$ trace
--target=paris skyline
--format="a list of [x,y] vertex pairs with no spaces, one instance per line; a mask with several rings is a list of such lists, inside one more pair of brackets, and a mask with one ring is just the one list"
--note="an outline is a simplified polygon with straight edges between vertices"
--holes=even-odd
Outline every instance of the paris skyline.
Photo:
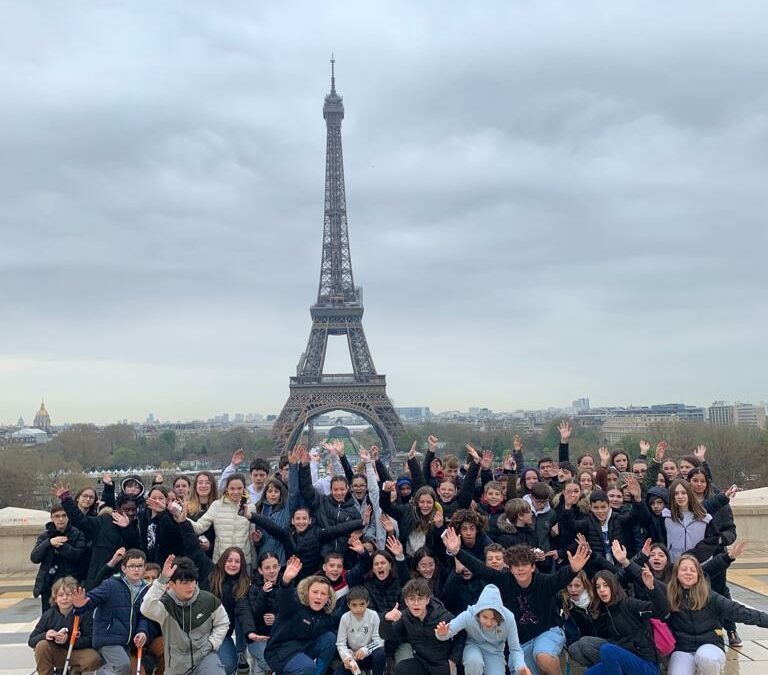
[[[595,404],[764,400],[768,397],[761,373],[768,320],[764,278],[766,145],[763,57],[768,49],[760,4],[745,3],[691,20],[692,2],[648,12],[648,6],[493,5],[493,22],[477,7],[445,13],[437,2],[418,7],[397,3],[385,14],[344,2],[325,12],[306,2],[289,9],[202,5],[192,14],[173,2],[162,11],[137,3],[128,8],[7,8],[1,81],[10,96],[0,134],[2,146],[1,277],[0,420],[14,421],[45,397],[57,420],[143,419],[148,410],[167,411],[168,418],[197,419],[217,410],[279,411],[308,333],[307,309],[316,296],[322,233],[325,128],[321,113],[331,51],[337,58],[337,86],[346,108],[343,132],[350,241],[356,283],[364,287],[366,332],[377,370],[387,375],[388,392],[398,406],[429,404],[436,411],[482,404],[499,411],[558,405],[589,392]],[[345,370],[332,346],[327,371]]]

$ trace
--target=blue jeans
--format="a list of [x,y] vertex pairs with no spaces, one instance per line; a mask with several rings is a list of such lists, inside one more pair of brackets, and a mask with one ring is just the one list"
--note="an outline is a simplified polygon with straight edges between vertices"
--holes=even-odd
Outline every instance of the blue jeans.
[[647,661],[626,650],[611,643],[605,643],[600,648],[600,654],[601,662],[585,671],[585,675],[656,675],[660,672],[658,663]]
[[218,651],[219,660],[224,667],[227,675],[230,675],[237,670],[238,660],[238,654],[232,636],[227,636],[224,639]]
[[271,671],[264,657],[264,654],[267,642],[265,640],[249,643],[247,649],[251,656],[252,665],[251,670],[251,675],[264,675]]
[[323,675],[330,662],[336,654],[336,633],[326,632],[319,636],[315,640],[305,651],[297,653],[285,664],[282,675]]

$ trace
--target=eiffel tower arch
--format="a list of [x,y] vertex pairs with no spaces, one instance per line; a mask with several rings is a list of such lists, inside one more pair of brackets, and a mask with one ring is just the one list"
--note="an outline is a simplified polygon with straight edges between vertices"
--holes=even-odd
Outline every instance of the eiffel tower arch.
[[[376,371],[362,325],[363,308],[362,289],[354,285],[347,220],[341,128],[344,112],[343,101],[335,89],[335,61],[331,58],[331,92],[324,98],[323,114],[327,129],[324,218],[321,266],[317,301],[310,309],[312,323],[307,346],[298,363],[296,376],[290,378],[289,397],[274,425],[272,433],[277,450],[282,453],[296,443],[306,423],[315,417],[334,410],[342,410],[360,415],[370,423],[382,442],[382,449],[385,455],[395,450],[395,442],[405,430],[386,392],[386,377]],[[353,373],[323,374],[328,337],[346,335]]]

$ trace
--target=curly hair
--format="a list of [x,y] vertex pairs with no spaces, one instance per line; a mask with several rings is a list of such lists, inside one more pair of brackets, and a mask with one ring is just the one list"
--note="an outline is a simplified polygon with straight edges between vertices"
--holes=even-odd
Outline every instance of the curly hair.
[[467,523],[473,524],[476,528],[478,536],[484,533],[488,523],[488,519],[483,515],[470,509],[459,509],[451,516],[450,525],[456,532],[459,532],[462,524]]
[[332,586],[326,577],[317,575],[313,575],[305,578],[297,585],[297,596],[302,605],[308,606],[309,602],[308,597],[310,587],[317,583],[325,585],[328,589],[329,595],[329,599],[324,608],[325,614],[332,614],[336,604],[337,600],[336,594]]

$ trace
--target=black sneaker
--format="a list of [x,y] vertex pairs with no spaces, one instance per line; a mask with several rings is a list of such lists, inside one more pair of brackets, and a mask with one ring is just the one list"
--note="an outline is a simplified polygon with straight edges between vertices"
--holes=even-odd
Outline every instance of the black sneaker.
[[238,673],[250,673],[250,666],[246,656],[245,652],[240,652],[238,656],[238,668],[237,666]]
[[728,632],[728,639],[730,647],[739,647],[743,645],[743,642],[736,630]]

